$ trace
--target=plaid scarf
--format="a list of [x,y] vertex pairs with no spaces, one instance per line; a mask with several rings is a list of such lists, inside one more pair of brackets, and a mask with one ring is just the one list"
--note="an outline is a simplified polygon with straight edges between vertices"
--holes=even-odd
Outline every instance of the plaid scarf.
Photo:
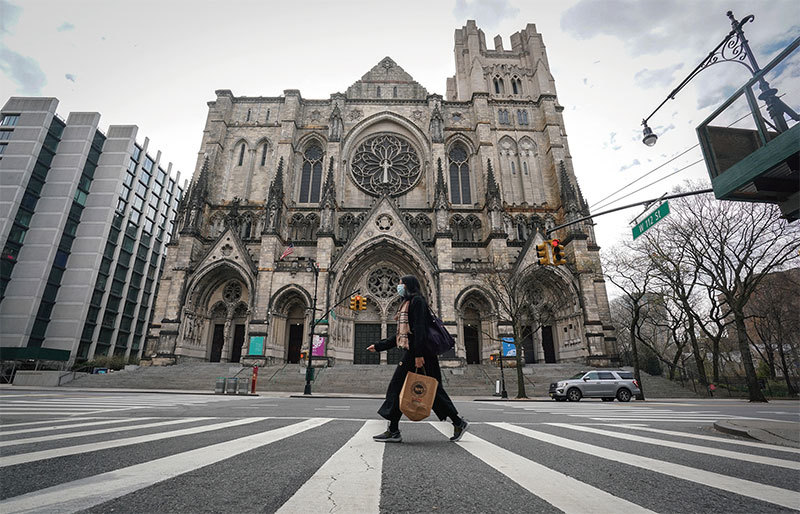
[[409,317],[408,312],[410,301],[407,300],[402,303],[396,314],[395,319],[397,322],[397,335],[396,339],[397,347],[407,350],[409,349],[408,335],[411,333],[409,322]]

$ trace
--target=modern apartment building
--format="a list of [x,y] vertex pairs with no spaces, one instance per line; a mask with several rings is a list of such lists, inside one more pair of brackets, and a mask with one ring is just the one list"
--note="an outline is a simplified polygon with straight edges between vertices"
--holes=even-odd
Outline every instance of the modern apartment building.
[[100,113],[73,112],[64,120],[56,114],[58,99],[11,97],[0,110],[0,340],[0,359],[86,360],[101,356],[140,357],[167,245],[183,189],[177,184],[181,173],[172,174],[172,163],[164,164],[160,154],[149,148],[147,137],[139,144],[135,125],[111,125],[105,134],[98,128]]

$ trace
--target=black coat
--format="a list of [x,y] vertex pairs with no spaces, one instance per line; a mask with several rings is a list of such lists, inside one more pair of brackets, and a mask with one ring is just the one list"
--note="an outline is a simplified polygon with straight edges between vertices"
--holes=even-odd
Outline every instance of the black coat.
[[[433,410],[440,420],[457,414],[457,410],[442,386],[442,378],[438,357],[429,347],[427,337],[428,328],[433,322],[426,300],[418,295],[413,297],[409,306],[409,324],[411,332],[409,336],[409,351],[402,350],[403,355],[388,386],[385,400],[378,412],[383,417],[390,420],[394,418],[398,419],[401,415],[399,408],[399,395],[402,389],[408,371],[415,371],[437,379],[438,385]],[[385,351],[396,347],[396,336],[376,342],[375,347],[377,351]],[[415,370],[415,357],[424,357],[424,370]]]

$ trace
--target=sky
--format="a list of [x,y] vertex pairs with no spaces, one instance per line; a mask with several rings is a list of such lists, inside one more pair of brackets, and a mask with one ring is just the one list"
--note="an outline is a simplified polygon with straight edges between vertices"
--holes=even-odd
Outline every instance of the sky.
[[[725,11],[732,10],[739,21],[751,13],[756,19],[743,27],[761,67],[800,34],[800,3],[796,0],[410,0],[398,1],[147,0],[127,1],[109,0],[0,0],[0,102],[11,96],[55,96],[62,116],[74,111],[101,112],[101,126],[136,124],[140,142],[145,136],[186,179],[193,172],[207,113],[207,102],[215,99],[215,89],[231,89],[236,96],[280,96],[285,89],[299,89],[304,98],[327,99],[334,92],[341,92],[388,55],[430,92],[446,95],[446,78],[454,74],[453,33],[473,18],[484,32],[490,49],[495,35],[501,35],[506,49],[510,48],[510,35],[534,23],[543,37],[564,118],[573,163],[580,187],[594,214],[619,205],[661,196],[686,180],[709,180],[694,129],[751,76],[746,68],[734,63],[719,63],[703,71],[651,118],[650,125],[660,138],[654,147],[643,146],[641,123],[675,87],[732,30]],[[636,208],[596,218],[597,243],[605,248],[631,238],[630,221],[643,211]],[[796,111],[800,100],[800,58],[796,52],[791,63],[770,81]],[[607,197],[655,168],[654,172],[611,198]],[[661,178],[657,184],[635,191]]]

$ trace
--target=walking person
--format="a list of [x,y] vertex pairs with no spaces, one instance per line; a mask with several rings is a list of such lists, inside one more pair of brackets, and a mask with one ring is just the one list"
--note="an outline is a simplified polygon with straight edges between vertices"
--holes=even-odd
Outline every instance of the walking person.
[[403,351],[403,355],[388,386],[385,401],[377,412],[389,421],[389,426],[386,432],[372,437],[377,442],[402,442],[399,426],[401,416],[399,396],[408,372],[423,369],[426,375],[437,379],[438,384],[432,409],[441,421],[449,417],[454,426],[454,434],[449,441],[458,442],[468,427],[467,419],[459,417],[457,409],[443,388],[438,357],[429,347],[427,339],[427,332],[432,320],[427,301],[422,295],[418,279],[412,275],[401,277],[401,281],[396,290],[403,300],[395,317],[397,324],[396,336],[371,345],[366,349],[371,352],[384,351],[396,347]]

